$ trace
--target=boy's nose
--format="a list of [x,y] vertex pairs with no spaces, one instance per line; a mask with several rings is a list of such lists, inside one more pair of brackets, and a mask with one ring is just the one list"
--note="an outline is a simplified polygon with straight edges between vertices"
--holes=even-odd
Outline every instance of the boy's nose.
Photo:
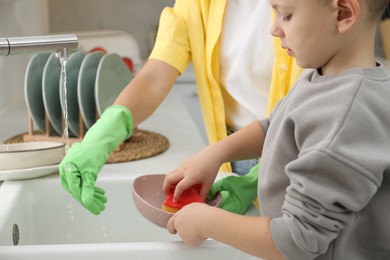
[[270,32],[272,36],[277,37],[282,37],[283,35],[283,31],[279,25],[280,24],[276,21],[276,17],[272,24]]

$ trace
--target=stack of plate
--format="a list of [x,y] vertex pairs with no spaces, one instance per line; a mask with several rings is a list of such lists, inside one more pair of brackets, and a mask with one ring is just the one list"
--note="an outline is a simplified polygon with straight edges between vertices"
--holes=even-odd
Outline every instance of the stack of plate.
[[58,171],[58,166],[65,154],[65,144],[61,142],[50,142],[44,141],[42,142],[31,142],[7,144],[0,144],[0,181],[9,180],[15,180],[35,178],[47,175]]
[[[66,63],[66,75],[67,80],[66,84],[69,132],[71,136],[80,137],[80,123],[84,124],[84,130],[90,128],[107,107],[111,105],[122,90],[132,78],[132,74],[127,66],[120,56],[117,53],[105,54],[98,52],[85,53],[80,51],[72,53]],[[60,60],[54,56],[56,54],[40,53],[32,57],[28,64],[25,76],[25,98],[27,107],[32,118],[37,128],[43,132],[46,132],[45,119],[46,114],[50,123],[50,133],[60,135],[62,135],[62,123],[63,113],[65,105],[61,88],[62,84]],[[81,114],[82,120],[78,120]]]

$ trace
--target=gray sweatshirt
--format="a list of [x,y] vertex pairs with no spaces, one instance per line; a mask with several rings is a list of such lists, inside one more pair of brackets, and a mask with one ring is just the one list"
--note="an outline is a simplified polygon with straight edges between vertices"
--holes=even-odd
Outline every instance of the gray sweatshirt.
[[266,133],[266,138],[262,154],[258,185],[258,195],[262,215],[271,217],[271,235],[278,249],[289,259],[354,259],[390,259],[390,76],[388,71],[381,65],[375,68],[352,69],[335,76],[322,76],[315,70],[308,70],[304,72],[288,95],[278,103],[269,119],[261,121],[262,126]]

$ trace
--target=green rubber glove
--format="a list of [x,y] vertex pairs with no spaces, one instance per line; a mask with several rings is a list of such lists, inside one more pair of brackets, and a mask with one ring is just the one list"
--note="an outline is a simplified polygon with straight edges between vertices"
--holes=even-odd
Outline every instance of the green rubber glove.
[[241,214],[241,215],[246,213],[253,201],[257,196],[257,187],[258,174],[260,166],[260,163],[259,163],[253,167],[247,175],[243,176],[229,176],[222,179],[214,183],[209,191],[208,198],[213,198],[219,191],[222,196],[221,208],[234,213]]
[[104,205],[107,201],[104,189],[94,186],[99,172],[105,163],[109,155],[113,151],[125,140],[131,135],[133,122],[131,113],[126,107],[114,105],[107,108],[99,119],[88,131],[83,139],[80,143],[74,143],[60,164],[59,168],[62,186],[78,201],[87,209],[94,214],[97,215],[106,208]]

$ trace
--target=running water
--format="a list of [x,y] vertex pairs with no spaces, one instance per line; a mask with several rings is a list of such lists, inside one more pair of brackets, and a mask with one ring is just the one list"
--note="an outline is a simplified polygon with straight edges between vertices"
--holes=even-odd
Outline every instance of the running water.
[[[69,134],[68,115],[67,89],[66,63],[68,59],[70,54],[68,50],[64,48],[64,50],[57,52],[56,56],[59,60],[61,68],[60,79],[61,84],[60,89],[62,95],[60,95],[62,100],[60,101],[64,104],[62,112],[64,120],[64,131],[63,136],[65,140],[65,154],[67,154],[69,150],[70,146]],[[68,216],[70,221],[74,221],[72,198],[69,193],[69,203],[66,207]],[[66,238],[71,242],[74,238],[72,233],[66,234]],[[70,168],[70,165],[66,166]]]
[[61,74],[60,78],[61,78],[60,82],[62,83],[60,87],[60,88],[62,92],[62,100],[64,105],[63,109],[64,123],[64,133],[63,133],[65,141],[65,153],[67,153],[69,149],[70,145],[69,136],[68,113],[67,91],[66,83],[67,83],[66,67],[66,63],[68,56],[69,55],[65,55],[63,56],[58,56],[61,66]]
[[104,242],[109,243],[109,239],[108,230],[105,224],[104,220],[103,215],[100,215],[101,221],[102,230],[104,238]]
[[[65,140],[65,153],[68,153],[70,146],[69,130],[68,119],[68,113],[67,90],[67,85],[66,64],[67,60],[70,54],[67,49],[62,50],[64,51],[57,52],[56,56],[59,60],[61,67],[61,72],[60,79],[61,84],[60,88],[62,95],[62,103],[64,104],[62,113],[64,118],[64,131],[63,136]],[[72,205],[73,201],[71,195],[69,195],[69,203],[66,207],[68,215],[70,221],[74,221],[75,217],[74,216],[74,210]],[[107,244],[109,241],[108,231],[104,221],[103,217],[101,214],[100,219],[104,240]],[[71,242],[73,241],[74,237],[71,233],[66,234],[66,238]],[[71,165],[66,165],[68,172],[71,172]]]

